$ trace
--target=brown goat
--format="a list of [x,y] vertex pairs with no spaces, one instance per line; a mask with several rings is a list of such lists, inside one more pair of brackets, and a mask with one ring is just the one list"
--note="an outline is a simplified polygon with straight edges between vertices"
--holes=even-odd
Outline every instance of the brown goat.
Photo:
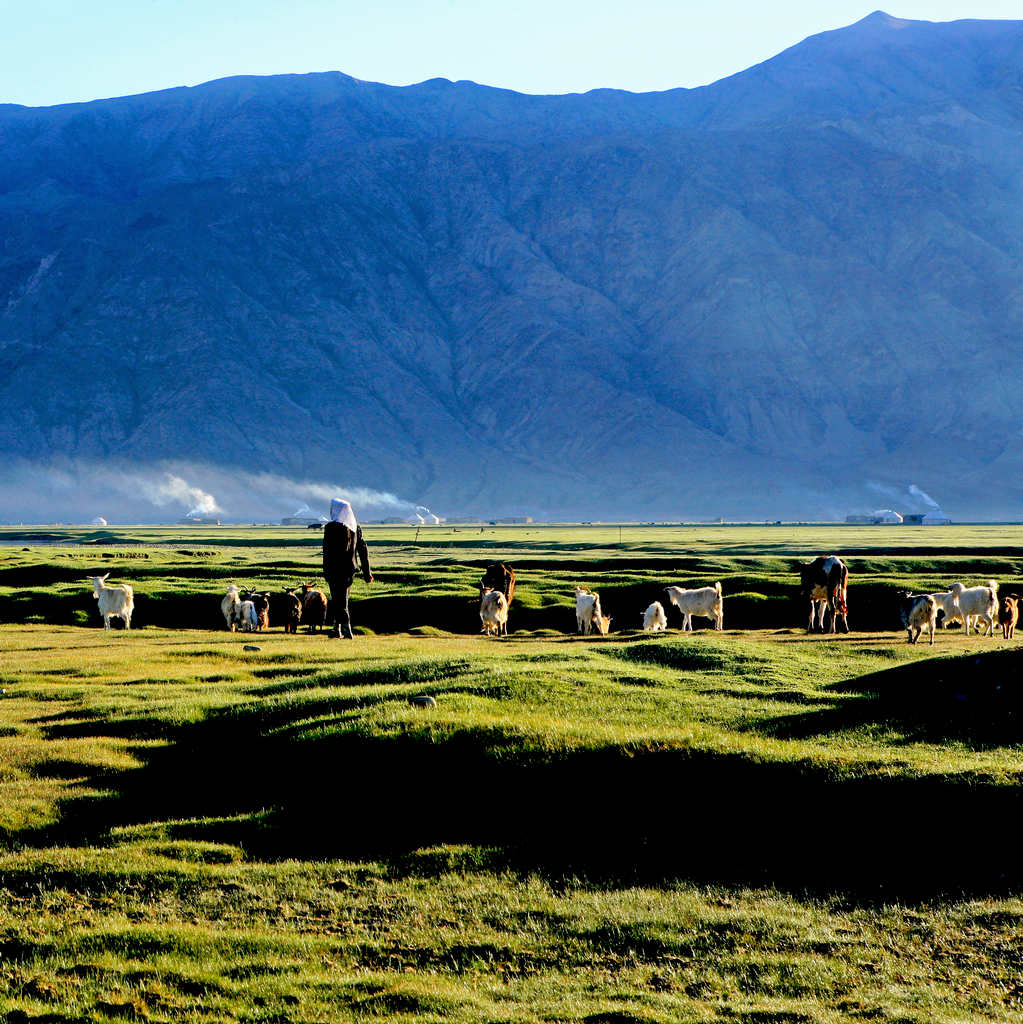
[[320,630],[325,624],[327,613],[327,598],[322,590],[310,583],[302,585],[302,610],[301,615],[302,619],[307,625],[309,633]]
[[999,597],[998,621],[1003,630],[1003,637],[1008,640],[1013,638],[1019,615],[1018,603],[1019,599],[1017,595],[1004,594]]
[[283,593],[281,603],[283,610],[284,633],[297,634],[298,626],[302,619],[303,603],[301,598],[295,590],[287,590]]
[[252,603],[255,612],[256,620],[255,630],[259,630],[268,629],[270,621],[269,611],[270,601],[270,594],[265,592],[257,592],[250,589],[243,596]]

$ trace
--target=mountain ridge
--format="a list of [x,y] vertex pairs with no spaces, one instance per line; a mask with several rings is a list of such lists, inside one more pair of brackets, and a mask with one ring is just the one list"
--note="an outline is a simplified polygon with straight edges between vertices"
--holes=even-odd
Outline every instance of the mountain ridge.
[[[154,465],[187,463],[197,475],[258,472],[368,486],[451,511],[581,518],[634,517],[822,518],[876,505],[876,487],[902,490],[916,479],[962,518],[1009,518],[1021,495],[1013,477],[1019,406],[1011,383],[1022,368],[1013,343],[1023,319],[1023,155],[1023,22],[904,23],[877,12],[847,29],[812,37],[757,66],[701,89],[536,97],[459,82],[380,87],[335,73],[236,79],[111,101],[0,113],[0,378],[10,417],[0,428],[0,455],[26,464],[68,457]],[[222,427],[225,412],[259,426],[233,444]]]

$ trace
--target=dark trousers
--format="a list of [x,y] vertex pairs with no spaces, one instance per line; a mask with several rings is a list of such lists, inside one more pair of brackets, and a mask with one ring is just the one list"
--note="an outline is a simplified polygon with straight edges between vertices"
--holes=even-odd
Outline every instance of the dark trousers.
[[327,581],[330,592],[334,623],[334,633],[347,638],[353,638],[348,604],[350,592],[354,579],[334,578],[328,578]]

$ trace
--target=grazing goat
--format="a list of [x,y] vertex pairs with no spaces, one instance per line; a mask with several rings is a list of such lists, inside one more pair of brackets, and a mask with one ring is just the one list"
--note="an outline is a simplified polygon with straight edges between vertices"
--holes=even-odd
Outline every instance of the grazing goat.
[[221,602],[221,609],[228,630],[234,632],[241,621],[241,599],[239,595],[239,588],[235,585],[231,585]]
[[842,632],[849,633],[847,606],[848,569],[838,556],[819,556],[811,562],[800,566],[801,588],[802,599],[809,603],[809,617],[808,632],[813,633],[818,623],[820,632],[825,632],[824,622],[825,610],[831,611],[829,632],[836,633],[836,622],[841,618]]
[[1003,630],[1003,638],[1008,639],[1013,638],[1019,615],[1018,603],[1019,599],[1018,595],[1012,594],[1005,594],[1000,597],[998,615],[998,620]]
[[258,620],[255,606],[252,600],[241,600],[240,607],[240,614],[241,630],[245,632],[250,632],[258,630]]
[[507,635],[508,603],[504,593],[498,590],[487,588],[483,593],[479,612],[481,620],[483,633],[500,636]]
[[670,602],[678,608],[683,616],[683,631],[692,631],[692,616],[704,617],[713,620],[715,630],[723,630],[723,600],[721,583],[717,582],[713,587],[690,589],[673,586],[667,587],[664,591]]
[[327,598],[323,591],[310,583],[302,584],[302,619],[307,625],[307,632],[319,631],[325,625],[327,614]]
[[577,630],[580,634],[589,635],[594,628],[598,634],[605,635],[609,632],[611,617],[603,615],[598,594],[578,585],[575,588]]
[[900,595],[900,614],[903,626],[907,629],[908,643],[916,644],[925,625],[929,630],[930,638],[929,643],[933,645],[938,610],[937,603],[931,594],[915,595],[905,592]]
[[956,595],[965,626],[966,635],[970,634],[971,624],[979,630],[980,620],[983,620],[985,627],[984,635],[993,636],[994,630],[994,621],[998,611],[997,583],[992,580],[985,585],[968,588],[957,582],[951,584],[949,590]]
[[643,615],[643,631],[664,631],[667,627],[667,619],[665,611],[663,607],[660,603],[655,601],[647,607]]
[[99,577],[90,577],[94,590],[94,596],[98,603],[98,610],[103,619],[105,629],[111,629],[110,620],[113,616],[123,619],[125,629],[130,629],[131,618],[134,608],[132,587],[127,584],[109,587],[105,584],[110,574]]

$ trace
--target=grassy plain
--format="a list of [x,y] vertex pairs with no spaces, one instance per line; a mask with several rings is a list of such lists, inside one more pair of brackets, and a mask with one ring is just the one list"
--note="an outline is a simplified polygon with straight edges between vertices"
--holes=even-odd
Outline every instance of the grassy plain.
[[[368,528],[377,583],[355,587],[356,641],[213,632],[227,583],[279,586],[317,578],[318,534],[290,528],[0,532],[0,793],[0,1005],[8,1020],[481,1021],[1011,1021],[1023,1019],[1023,875],[1015,839],[1023,769],[1020,662],[1015,643],[943,632],[935,646],[908,647],[894,620],[894,592],[995,578],[1006,588],[1023,578],[1023,530],[1017,527],[901,528],[699,527],[475,528]],[[844,554],[851,569],[849,637],[806,637],[795,591],[794,563],[825,551]],[[726,632],[645,636],[634,627],[664,584],[697,585],[722,580]],[[520,577],[507,640],[480,638],[473,587],[484,564],[510,560]],[[105,571],[136,586],[139,630],[103,632],[82,577]],[[618,631],[606,638],[575,639],[571,583],[597,587]],[[409,705],[416,694],[433,695],[436,708]]]

